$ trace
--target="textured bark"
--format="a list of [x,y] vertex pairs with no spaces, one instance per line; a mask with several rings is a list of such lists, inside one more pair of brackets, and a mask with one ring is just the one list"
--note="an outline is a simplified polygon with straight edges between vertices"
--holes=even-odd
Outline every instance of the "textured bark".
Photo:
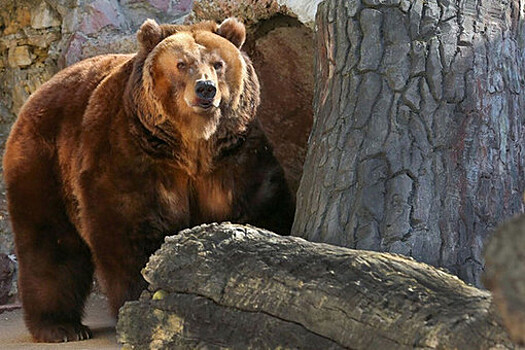
[[492,311],[490,294],[467,285],[456,277],[432,267],[398,255],[356,250],[305,241],[296,237],[284,237],[256,228],[225,223],[206,225],[183,231],[179,235],[166,238],[166,243],[151,258],[143,273],[150,285],[150,293],[145,293],[140,301],[126,303],[120,312],[117,330],[119,342],[136,349],[161,348],[217,348],[246,349],[250,348],[347,349],[503,349],[514,348]]
[[525,216],[521,216],[504,224],[498,229],[485,250],[486,268],[483,278],[484,284],[492,291],[495,305],[496,305],[503,320],[503,323],[513,340],[518,343],[525,344],[525,256],[523,252],[525,251]]
[[523,210],[524,162],[523,158],[525,101],[523,71],[525,56],[523,48],[523,0],[460,0],[452,2],[445,0],[368,0],[354,1],[328,0],[319,6],[317,17],[316,50],[316,84],[314,96],[314,125],[299,192],[293,234],[312,240],[350,247],[405,254],[436,266],[444,267],[464,280],[479,286],[484,262],[482,255],[483,243],[492,228],[505,218]]

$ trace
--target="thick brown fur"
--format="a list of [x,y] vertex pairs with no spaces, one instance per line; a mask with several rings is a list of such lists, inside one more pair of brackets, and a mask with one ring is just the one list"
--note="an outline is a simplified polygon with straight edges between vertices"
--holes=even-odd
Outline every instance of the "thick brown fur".
[[[187,227],[207,222],[227,220],[257,225],[284,234],[290,230],[294,207],[280,167],[255,117],[259,99],[259,82],[250,61],[239,49],[245,38],[244,26],[234,18],[220,24],[205,22],[190,26],[158,25],[153,20],[147,20],[138,32],[139,52],[134,55],[105,55],[83,61],[60,72],[31,96],[23,108],[8,140],[3,166],[19,264],[19,285],[28,328],[36,341],[51,342],[86,339],[91,336],[90,330],[81,323],[84,304],[95,271],[106,292],[114,315],[125,301],[137,298],[145,285],[140,273],[148,258],[160,245],[165,237]],[[218,88],[211,107],[202,107],[195,95],[196,80],[212,80]]]

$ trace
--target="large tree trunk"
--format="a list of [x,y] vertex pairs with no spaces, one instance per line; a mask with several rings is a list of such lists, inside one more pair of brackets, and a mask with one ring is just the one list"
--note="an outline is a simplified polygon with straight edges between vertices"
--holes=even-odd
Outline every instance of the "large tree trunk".
[[143,273],[150,286],[150,294],[145,293],[139,301],[126,303],[120,311],[117,329],[119,342],[135,349],[167,348],[188,349],[200,348],[261,349],[435,349],[509,349],[514,348],[492,310],[490,294],[467,285],[456,277],[432,267],[398,255],[361,251],[311,242],[295,237],[282,237],[267,231],[245,226],[229,224],[198,226],[166,239],[166,243],[151,258]]
[[319,6],[317,17],[316,50],[316,84],[314,98],[314,125],[299,192],[293,234],[305,238],[349,247],[399,253],[412,256],[421,261],[446,268],[466,281],[479,285],[483,265],[482,250],[483,242],[493,227],[505,218],[523,210],[522,193],[524,188],[523,121],[525,113],[524,74],[525,55],[523,48],[523,0],[460,0],[456,2],[445,0],[372,0],[352,1],[328,0]]

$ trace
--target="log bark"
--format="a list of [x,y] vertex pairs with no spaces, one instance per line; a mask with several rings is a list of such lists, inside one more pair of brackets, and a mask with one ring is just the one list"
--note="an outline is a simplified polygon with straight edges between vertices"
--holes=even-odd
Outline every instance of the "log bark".
[[300,187],[297,196],[297,208],[293,234],[311,240],[355,248],[405,254],[432,265],[444,267],[466,281],[479,286],[484,262],[482,257],[483,243],[493,228],[504,219],[523,210],[522,194],[525,186],[523,147],[525,107],[524,80],[524,0],[457,0],[367,0],[355,1],[327,0],[319,6],[317,17],[314,110],[314,123]]
[[517,343],[525,345],[525,256],[523,252],[525,251],[525,216],[521,215],[500,226],[487,246],[485,253],[486,267],[483,280],[486,287],[492,291],[495,304],[502,318],[504,325],[512,339]]
[[512,349],[512,345],[491,308],[491,296],[436,268],[399,255],[355,250],[307,241],[296,237],[284,237],[252,227],[226,223],[206,225],[183,231],[178,235],[166,238],[165,244],[151,258],[143,273],[150,286],[139,301],[126,303],[120,311],[117,332],[119,342],[134,349],[160,348],[226,348],[237,349],[260,348],[339,349]]

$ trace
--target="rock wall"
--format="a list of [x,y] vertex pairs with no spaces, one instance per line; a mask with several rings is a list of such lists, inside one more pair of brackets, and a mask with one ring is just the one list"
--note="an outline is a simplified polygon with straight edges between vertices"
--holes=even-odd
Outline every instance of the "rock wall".
[[5,0],[0,5],[0,70],[2,98],[0,105],[2,116],[9,125],[29,95],[59,69],[70,65],[84,58],[110,52],[133,52],[135,48],[134,32],[146,18],[153,18],[160,22],[173,22],[182,21],[184,17],[191,10],[192,0],[128,0],[116,1],[94,0]]

